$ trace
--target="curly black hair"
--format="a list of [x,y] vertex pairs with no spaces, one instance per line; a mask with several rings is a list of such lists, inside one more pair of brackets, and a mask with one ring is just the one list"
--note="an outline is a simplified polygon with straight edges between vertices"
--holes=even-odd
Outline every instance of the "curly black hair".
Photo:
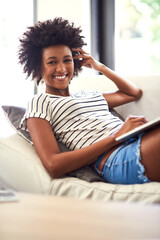
[[[18,53],[19,63],[24,65],[23,70],[27,75],[27,79],[31,75],[33,81],[35,78],[38,85],[42,78],[41,72],[42,56],[42,49],[49,46],[62,44],[68,46],[71,50],[74,57],[77,53],[71,49],[73,48],[81,48],[86,45],[83,39],[85,37],[80,35],[82,31],[80,27],[74,27],[74,23],[69,23],[69,21],[61,18],[56,18],[53,20],[47,20],[43,22],[38,22],[33,26],[28,28],[26,32],[22,36],[19,40],[20,40],[20,44]],[[77,76],[81,69],[79,60],[74,60],[74,76]]]

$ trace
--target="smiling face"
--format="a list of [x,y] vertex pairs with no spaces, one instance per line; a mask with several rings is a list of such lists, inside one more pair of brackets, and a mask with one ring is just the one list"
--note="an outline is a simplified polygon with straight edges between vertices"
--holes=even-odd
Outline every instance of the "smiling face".
[[42,52],[42,76],[46,86],[46,93],[63,96],[69,96],[69,88],[68,90],[69,83],[73,76],[74,70],[74,64],[72,54],[70,48],[64,45],[55,45],[43,49]]

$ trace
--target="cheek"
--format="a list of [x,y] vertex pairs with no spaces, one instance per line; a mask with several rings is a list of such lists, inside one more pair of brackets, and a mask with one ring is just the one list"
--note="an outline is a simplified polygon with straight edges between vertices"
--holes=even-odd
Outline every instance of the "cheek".
[[53,71],[52,70],[51,68],[43,68],[42,72],[42,76],[47,76],[51,75]]

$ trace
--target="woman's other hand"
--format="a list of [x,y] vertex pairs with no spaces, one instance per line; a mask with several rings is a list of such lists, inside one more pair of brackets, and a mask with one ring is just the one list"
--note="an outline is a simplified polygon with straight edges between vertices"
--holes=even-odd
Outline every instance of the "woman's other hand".
[[115,134],[116,138],[125,133],[129,132],[129,131],[134,129],[148,122],[145,116],[137,116],[129,115],[124,123],[118,132]]

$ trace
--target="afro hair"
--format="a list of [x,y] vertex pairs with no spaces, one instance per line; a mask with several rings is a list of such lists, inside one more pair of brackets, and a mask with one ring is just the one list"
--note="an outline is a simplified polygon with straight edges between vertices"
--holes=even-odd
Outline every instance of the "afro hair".
[[[75,28],[73,23],[69,23],[69,21],[61,18],[56,18],[53,20],[47,20],[43,22],[38,22],[33,26],[28,28],[26,32],[25,31],[20,40],[20,44],[18,53],[19,63],[23,65],[23,71],[27,74],[27,78],[31,75],[33,81],[35,79],[38,85],[42,78],[41,72],[42,56],[42,49],[54,45],[60,45],[60,44],[68,46],[71,50],[74,57],[77,53],[71,49],[74,48],[82,48],[85,44],[83,39],[84,37],[80,35],[82,31],[80,27]],[[80,65],[79,60],[74,60],[74,76],[77,76],[81,69]]]

